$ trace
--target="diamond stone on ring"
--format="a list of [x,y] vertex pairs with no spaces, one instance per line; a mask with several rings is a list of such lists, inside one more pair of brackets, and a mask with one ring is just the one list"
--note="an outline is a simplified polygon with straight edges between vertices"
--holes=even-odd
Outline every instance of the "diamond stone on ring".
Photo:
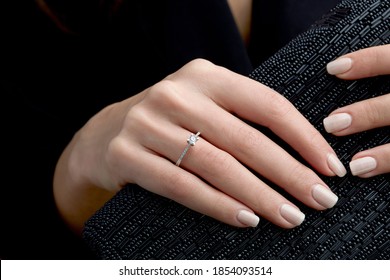
[[191,134],[187,140],[187,145],[179,158],[176,163],[176,166],[179,166],[182,160],[191,146],[194,146],[195,144],[199,139],[200,132],[196,133],[198,134]]

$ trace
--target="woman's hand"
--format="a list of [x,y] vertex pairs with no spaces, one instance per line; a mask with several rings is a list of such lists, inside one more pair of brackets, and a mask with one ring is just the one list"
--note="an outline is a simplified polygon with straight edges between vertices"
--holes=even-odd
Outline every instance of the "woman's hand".
[[[245,123],[241,118],[267,127],[297,150],[317,171],[327,176],[344,176],[346,171],[333,150],[316,129],[283,97],[269,88],[255,81],[203,60],[195,60],[157,84],[135,96],[106,108],[92,118],[76,135],[62,155],[57,167],[54,183],[55,195],[59,209],[69,223],[79,232],[86,219],[117,191],[128,183],[134,183],[150,191],[172,199],[194,210],[231,225],[239,227],[256,226],[259,221],[258,215],[284,228],[292,228],[302,223],[304,215],[294,204],[269,186],[249,170],[255,171],[312,208],[322,210],[333,207],[337,201],[337,197],[313,171],[298,161],[259,131]],[[175,165],[187,145],[187,137],[198,132],[202,133],[195,145],[190,147],[179,166]]]
[[[355,103],[345,107],[337,109],[324,119],[324,125],[327,131],[338,136],[347,135],[379,127],[390,126],[390,93],[382,96]],[[327,68],[329,73],[335,75],[340,78],[350,80],[376,76],[390,74],[390,45],[373,47],[360,50],[343,56],[328,64]],[[388,143],[381,146],[368,150],[357,153],[352,159],[350,163],[351,174],[365,178],[390,172],[390,144]]]

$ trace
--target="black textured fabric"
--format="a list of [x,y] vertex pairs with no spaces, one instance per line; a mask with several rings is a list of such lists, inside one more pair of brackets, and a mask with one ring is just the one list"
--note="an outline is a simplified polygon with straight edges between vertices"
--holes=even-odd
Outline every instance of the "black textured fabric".
[[[348,173],[344,178],[321,177],[340,198],[333,210],[315,211],[295,201],[306,215],[306,219],[302,225],[292,230],[285,230],[263,220],[257,228],[240,229],[229,226],[190,210],[172,201],[146,191],[138,186],[130,185],[122,190],[92,217],[86,223],[83,237],[92,250],[102,259],[390,259],[390,179],[388,174],[368,179],[357,178]],[[385,76],[352,81],[342,81],[326,73],[325,65],[340,55],[366,47],[390,43],[390,1],[371,0],[367,1],[343,1],[309,29],[288,44],[254,71],[250,77],[273,88],[288,98],[329,141],[346,166],[357,151],[390,142],[390,129],[386,127],[344,137],[335,137],[324,132],[322,121],[332,110],[351,103],[390,92],[390,76]],[[291,149],[269,132],[265,132],[292,153]]]
[[[64,32],[36,5],[36,1],[2,1],[0,12],[0,92],[3,104],[8,110],[2,110],[2,128],[3,142],[2,161],[6,162],[0,198],[0,259],[88,259],[96,257],[85,249],[84,242],[67,227],[56,208],[52,188],[54,169],[59,156],[76,132],[95,114],[107,105],[121,101],[148,88],[192,59],[201,57],[239,73],[247,75],[253,70],[233,18],[225,0],[144,0],[140,1],[124,0],[49,0],[49,4],[59,3],[54,8],[57,14],[73,22],[66,22],[77,34]],[[261,28],[252,32],[251,36],[258,38],[257,53],[265,53],[264,46],[272,53],[279,49],[282,45],[269,49],[270,39],[263,30],[279,33],[279,29]],[[283,22],[290,26],[300,17],[303,6],[293,4],[296,0],[282,0],[287,5],[299,8],[283,13]],[[311,0],[311,5],[324,13],[330,0]],[[305,30],[311,22],[306,22],[294,31]],[[277,10],[268,10],[268,17],[273,18]],[[114,2],[122,3],[113,10],[109,4]],[[255,8],[253,18],[263,17]],[[97,11],[98,3],[107,3]]]

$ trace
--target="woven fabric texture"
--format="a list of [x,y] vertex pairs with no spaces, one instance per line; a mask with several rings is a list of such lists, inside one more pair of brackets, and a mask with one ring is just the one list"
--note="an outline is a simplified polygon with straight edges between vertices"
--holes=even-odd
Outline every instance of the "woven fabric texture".
[[[319,212],[309,208],[285,194],[290,199],[297,204],[306,215],[303,225],[291,230],[282,229],[264,220],[256,228],[240,229],[226,225],[188,209],[172,201],[149,192],[135,185],[128,185],[86,222],[83,238],[99,258],[106,259],[390,259],[390,175],[383,175],[368,179],[360,179],[353,176],[349,172],[344,178],[320,176],[340,198],[337,205],[329,210]],[[390,142],[390,127],[385,127],[345,137],[336,137],[326,133],[322,125],[323,118],[336,108],[358,101],[390,92],[390,76],[384,76],[353,81],[343,81],[327,74],[325,67],[328,62],[343,54],[367,47],[390,43],[390,1],[371,0],[367,1],[343,1],[305,32],[301,34],[255,70],[250,77],[269,86],[288,98],[326,138],[346,166],[356,152]],[[292,150],[270,132],[257,127],[287,150],[299,158]]]

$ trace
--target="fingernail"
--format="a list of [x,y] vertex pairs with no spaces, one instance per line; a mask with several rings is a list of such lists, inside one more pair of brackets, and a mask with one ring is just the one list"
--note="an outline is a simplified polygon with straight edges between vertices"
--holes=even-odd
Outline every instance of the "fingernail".
[[248,225],[246,226],[256,227],[258,224],[260,219],[259,218],[259,217],[252,213],[246,210],[242,210],[238,212],[237,219],[243,224]]
[[334,114],[327,117],[323,120],[323,123],[326,131],[329,133],[337,132],[347,128],[351,125],[352,122],[352,118],[350,114],[346,113],[337,113],[339,114]]
[[350,164],[349,163],[352,174],[355,176],[364,174],[369,172],[373,170],[377,167],[377,163],[375,159],[371,157],[364,157],[351,161]]
[[350,58],[339,58],[327,64],[326,69],[327,67],[327,72],[332,75],[335,75],[344,73],[351,69],[352,65],[352,59]]
[[329,168],[338,176],[341,177],[345,176],[347,172],[341,161],[333,154],[329,154],[327,159]]
[[290,205],[286,204],[284,204],[280,209],[280,213],[283,218],[290,223],[296,226],[300,225],[303,221],[305,219],[305,215],[298,209]]
[[321,184],[317,184],[313,186],[312,193],[313,198],[321,205],[326,208],[331,208],[337,203],[338,199],[337,195],[336,195],[330,190],[324,186],[320,185]]

